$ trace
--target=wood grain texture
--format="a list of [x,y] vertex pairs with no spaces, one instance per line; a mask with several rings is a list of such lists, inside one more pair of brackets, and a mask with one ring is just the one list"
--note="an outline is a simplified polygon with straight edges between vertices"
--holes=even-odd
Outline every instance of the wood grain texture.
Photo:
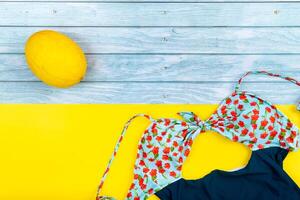
[[[89,67],[84,82],[108,81],[119,82],[128,81],[155,82],[196,82],[200,81],[211,82],[235,82],[240,75],[245,71],[260,70],[266,70],[291,76],[300,80],[300,55],[118,55],[103,55],[87,55]],[[0,54],[0,81],[38,81],[29,69],[25,61],[24,55],[16,54]],[[282,82],[285,80],[262,76],[251,76],[244,81],[249,82],[263,81],[266,82]]]
[[[269,28],[242,28],[238,27],[232,28],[212,28],[178,27],[146,27],[142,28],[134,27],[118,27],[113,28],[109,27],[63,27],[59,28],[55,27],[51,29],[65,33],[75,40],[83,49],[87,53],[103,53],[108,54],[113,53],[126,54],[141,53],[145,54],[174,53],[185,53],[223,54],[276,54],[285,53],[300,54],[300,27],[289,28],[285,27]],[[35,32],[44,29],[44,27],[0,27],[0,53],[23,53],[26,39]]]
[[57,2],[35,2],[33,5],[32,2],[0,2],[0,24],[4,26],[100,26],[286,26],[299,26],[300,8],[300,3],[218,3],[145,3],[103,3],[65,2],[61,3]]
[[[188,104],[209,103],[217,104],[224,98],[231,93],[233,87],[232,83],[190,83],[136,83],[132,82],[112,83],[82,83],[72,88],[65,90],[52,88],[38,82],[2,82],[0,89],[1,97],[0,102],[19,103],[100,103],[184,103]],[[248,83],[243,86],[243,88],[259,95],[274,103],[287,104],[296,103],[299,98],[299,88],[288,83],[274,83],[270,84],[260,83]]]
[[[287,74],[300,80],[300,11],[300,2],[276,2],[276,0],[269,2],[242,2],[236,2],[213,0],[208,1],[196,0],[169,0],[164,2],[159,0],[135,0],[123,2],[118,0],[89,1],[81,0],[55,0],[51,2],[45,0],[21,2],[0,1],[0,103],[217,103],[231,92],[235,82],[242,73],[251,70],[267,70]],[[32,33],[44,29],[52,29],[65,33],[75,40],[87,54],[89,68],[86,76],[82,83],[69,89],[59,89],[48,87],[34,77],[26,65],[23,54],[25,41]],[[300,97],[299,88],[282,80],[255,76],[246,79],[245,88],[269,99],[274,103],[283,104],[295,103]]]

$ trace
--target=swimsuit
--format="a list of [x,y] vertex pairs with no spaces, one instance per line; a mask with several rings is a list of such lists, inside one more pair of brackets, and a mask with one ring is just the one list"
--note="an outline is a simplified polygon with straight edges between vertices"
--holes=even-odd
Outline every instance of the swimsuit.
[[[112,197],[100,196],[100,192],[113,160],[130,122],[139,115],[148,118],[151,122],[139,142],[137,156],[134,168],[134,177],[133,182],[128,192],[126,199],[146,199],[151,195],[155,193],[163,199],[182,199],[182,197],[174,195],[173,191],[177,191],[176,187],[180,187],[185,180],[181,179],[181,169],[184,161],[189,154],[193,142],[197,135],[207,130],[218,132],[233,141],[242,143],[248,146],[252,151],[269,148],[282,149],[287,152],[295,150],[299,147],[300,137],[298,128],[282,113],[271,103],[253,94],[241,90],[240,86],[244,77],[250,74],[262,74],[281,78],[300,86],[300,83],[294,79],[263,71],[252,71],[243,75],[238,82],[233,93],[222,101],[216,111],[205,121],[200,120],[193,112],[182,112],[178,113],[184,120],[162,118],[156,120],[147,115],[141,114],[135,116],[128,121],[125,126],[102,178],[98,188],[97,199],[115,199]],[[205,183],[201,183],[199,187],[206,188]],[[260,160],[255,158],[253,153],[252,157],[255,162]],[[234,179],[235,176],[230,176],[229,181]],[[203,194],[209,191],[203,188]],[[207,179],[206,183],[210,183],[209,178]],[[247,174],[247,166],[244,172]],[[250,161],[248,166],[253,165]],[[204,195],[202,199],[207,199]],[[206,182],[201,179],[200,182]],[[182,192],[186,189],[181,189]]]
[[187,180],[181,179],[167,186],[155,194],[162,200],[208,200],[274,200],[278,199],[285,200],[300,200],[300,190],[290,177],[285,173],[282,167],[282,163],[288,152],[287,150],[279,147],[271,147],[256,151],[253,151],[249,162],[246,167],[240,170],[232,172],[228,172],[219,170],[215,170],[201,179],[195,180]]

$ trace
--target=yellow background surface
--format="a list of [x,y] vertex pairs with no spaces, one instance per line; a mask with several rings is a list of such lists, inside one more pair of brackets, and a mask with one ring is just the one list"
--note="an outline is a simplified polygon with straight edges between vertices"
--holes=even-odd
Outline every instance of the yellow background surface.
[[[216,105],[0,105],[1,118],[0,151],[1,155],[0,172],[0,199],[11,200],[42,200],[94,200],[97,186],[125,122],[133,115],[137,113],[146,113],[156,118],[166,117],[179,118],[175,113],[179,111],[193,111],[203,119],[207,119],[216,108]],[[251,153],[245,146],[231,141],[216,133],[208,132],[197,136],[191,153],[183,167],[183,176],[187,179],[193,179],[200,178],[214,169],[229,170],[243,166],[247,163]],[[117,157],[105,183],[103,193],[122,199],[125,195],[132,179],[133,166],[137,149],[138,140],[150,122],[143,118],[139,118],[133,121],[124,139]],[[289,154],[284,163],[284,167],[288,174],[300,185],[300,152]],[[300,127],[300,114],[294,106],[278,106],[295,123]]]

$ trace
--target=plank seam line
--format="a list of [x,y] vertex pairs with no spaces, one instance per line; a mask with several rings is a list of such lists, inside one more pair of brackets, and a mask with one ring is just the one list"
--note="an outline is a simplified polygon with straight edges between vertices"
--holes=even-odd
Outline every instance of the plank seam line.
[[54,28],[136,28],[138,29],[143,28],[147,29],[148,28],[183,28],[181,29],[190,28],[194,28],[213,29],[224,28],[224,29],[228,28],[232,29],[237,28],[259,28],[257,29],[266,28],[289,28],[287,29],[294,28],[300,28],[300,25],[281,25],[275,26],[277,25],[266,26],[262,25],[256,26],[247,26],[249,25],[241,26],[233,26],[229,25],[215,26],[189,26],[191,25],[183,26],[170,25],[162,26],[163,25],[155,26],[150,26],[152,25],[147,26],[141,25],[123,26],[111,25],[112,26],[104,25],[70,25],[66,26],[54,25],[49,25],[45,26],[41,25],[10,25],[0,24],[0,28],[45,28],[49,27]]
[[[186,83],[187,84],[205,84],[210,83],[208,84],[217,83],[231,83],[233,84],[237,82],[233,80],[234,81],[84,81],[84,80],[80,82],[84,84],[95,83],[131,83],[135,84],[136,83],[155,84],[159,83],[164,84],[168,84],[173,83],[182,84]],[[272,84],[286,83],[286,82],[282,80],[274,81],[246,81],[245,79],[244,83],[257,84],[267,84],[274,83]],[[0,83],[42,83],[42,82],[37,80],[21,81],[13,81],[7,80],[9,81],[0,80]]]
[[[121,55],[128,56],[148,56],[146,55],[152,56],[175,55],[198,55],[217,56],[245,56],[250,55],[248,56],[255,55],[261,55],[270,56],[274,55],[279,56],[283,56],[300,55],[300,52],[290,53],[161,53],[157,52],[159,53],[85,53],[85,55],[118,55],[123,56]],[[0,56],[3,55],[23,55],[24,57],[24,53],[20,52],[13,53],[7,52],[0,52]]]

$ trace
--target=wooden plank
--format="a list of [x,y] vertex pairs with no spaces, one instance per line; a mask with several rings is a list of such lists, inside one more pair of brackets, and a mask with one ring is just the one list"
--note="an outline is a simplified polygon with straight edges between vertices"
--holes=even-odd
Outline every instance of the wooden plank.
[[[2,82],[0,89],[1,96],[0,103],[181,103],[194,104],[211,103],[216,104],[220,102],[226,95],[231,93],[233,87],[233,83],[226,83],[222,82],[212,83],[201,82],[197,83],[159,83],[155,82],[151,83],[135,83],[131,82],[113,83],[103,83],[99,82],[89,83],[82,83],[69,89],[57,89],[50,87],[38,82]],[[270,84],[264,83],[249,83],[243,86],[247,90],[260,95],[276,104],[291,104],[299,100],[300,88],[288,83],[274,83]]]
[[294,3],[195,3],[119,3],[87,2],[35,2],[34,5],[30,2],[0,2],[0,9],[1,16],[0,21],[0,25],[7,26],[102,26],[299,26],[300,24],[300,3]]
[[[300,55],[120,55],[87,55],[87,59],[89,64],[89,68],[84,81],[149,81],[163,82],[174,81],[188,81],[190,82],[197,81],[216,82],[214,81],[234,82],[243,73],[247,71],[258,70],[265,70],[292,76],[300,80]],[[5,54],[0,54],[0,81],[38,81],[28,68],[23,55]],[[260,81],[280,81],[282,80],[263,76],[253,76],[246,79],[247,82]]]
[[[153,53],[157,54],[162,53],[187,53],[196,54],[200,53],[209,54],[263,54],[296,53],[300,53],[300,27],[288,28],[252,28],[254,27],[242,28],[237,27],[231,28],[203,28],[183,27],[137,28],[132,28],[124,27],[120,28],[96,27],[63,27],[59,28],[55,27],[51,29],[63,32],[75,40],[83,49],[87,53],[124,53],[128,54],[135,53]],[[47,28],[37,27],[0,27],[0,53],[23,53],[24,49],[24,44],[27,38],[35,32]]]

